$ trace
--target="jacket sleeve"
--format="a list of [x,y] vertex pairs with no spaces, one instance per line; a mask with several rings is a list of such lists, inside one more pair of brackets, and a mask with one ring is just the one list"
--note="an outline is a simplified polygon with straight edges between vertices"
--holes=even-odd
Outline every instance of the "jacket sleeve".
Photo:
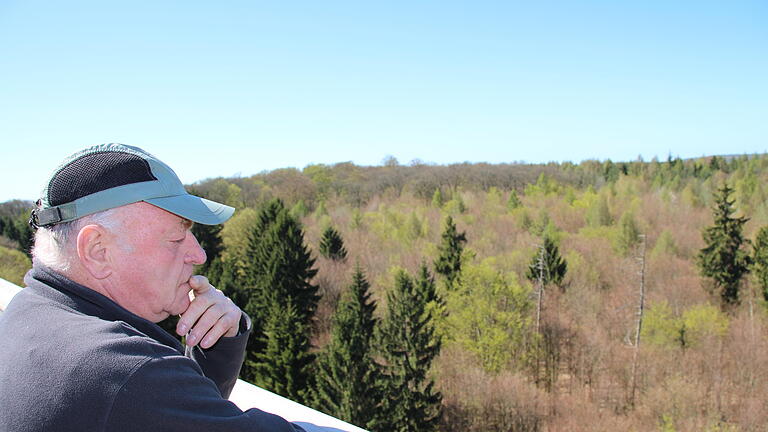
[[221,397],[228,398],[236,382],[244,360],[248,337],[251,331],[251,322],[249,317],[243,312],[238,335],[231,337],[223,337],[209,349],[203,349],[198,346],[191,348],[185,346],[185,355],[193,359],[200,366],[204,375],[214,381],[219,390]]
[[106,421],[104,430],[115,431],[160,430],[172,432],[188,432],[192,430],[216,431],[283,432],[295,432],[294,426],[280,417],[254,408],[244,412],[231,402],[222,398],[214,382],[201,374],[199,369],[191,359],[182,356],[150,358],[133,372],[117,393]]

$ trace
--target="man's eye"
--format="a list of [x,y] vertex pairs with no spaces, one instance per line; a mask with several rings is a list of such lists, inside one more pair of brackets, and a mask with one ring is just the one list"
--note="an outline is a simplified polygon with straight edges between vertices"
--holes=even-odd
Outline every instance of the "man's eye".
[[186,237],[176,240],[172,240],[172,242],[176,243],[180,243],[184,242],[184,241]]

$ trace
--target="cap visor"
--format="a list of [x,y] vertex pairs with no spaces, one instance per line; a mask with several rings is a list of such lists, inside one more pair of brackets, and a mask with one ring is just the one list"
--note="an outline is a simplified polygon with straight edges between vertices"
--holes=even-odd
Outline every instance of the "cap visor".
[[179,216],[204,225],[214,225],[222,223],[229,219],[233,214],[235,209],[229,206],[188,194],[175,196],[149,199],[143,200],[149,203]]

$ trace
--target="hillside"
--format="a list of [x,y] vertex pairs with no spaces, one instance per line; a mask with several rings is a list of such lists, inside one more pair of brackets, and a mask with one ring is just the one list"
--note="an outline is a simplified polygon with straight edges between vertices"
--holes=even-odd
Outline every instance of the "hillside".
[[[736,215],[748,218],[743,231],[744,238],[754,240],[760,228],[768,225],[768,155],[622,163],[589,161],[578,164],[463,164],[440,166],[421,164],[362,167],[347,163],[270,171],[246,178],[211,179],[189,186],[197,193],[240,209],[220,230],[221,250],[208,256],[222,265],[205,268],[212,272],[228,261],[242,259],[260,204],[279,197],[302,226],[318,272],[313,281],[321,294],[312,335],[315,352],[328,342],[333,313],[357,263],[365,271],[381,317],[399,267],[414,275],[425,262],[433,273],[446,217],[450,216],[466,239],[459,284],[449,290],[438,276],[438,291],[445,301],[445,315],[436,325],[444,340],[431,372],[443,398],[442,430],[671,430],[688,431],[762,430],[768,423],[766,377],[768,310],[762,285],[749,273],[742,280],[736,305],[723,305],[719,296],[711,293],[712,281],[702,277],[696,258],[705,243],[701,233],[713,223],[714,196],[725,183],[731,187]],[[526,276],[545,236],[553,240],[568,267],[561,282],[547,285],[541,293],[539,316],[539,285]],[[325,228],[334,227],[343,239],[347,260],[333,260],[318,253]],[[641,284],[644,291],[643,332],[638,350],[636,333]],[[3,256],[22,243],[4,231]],[[2,213],[4,223],[21,218],[17,202],[11,213]]]

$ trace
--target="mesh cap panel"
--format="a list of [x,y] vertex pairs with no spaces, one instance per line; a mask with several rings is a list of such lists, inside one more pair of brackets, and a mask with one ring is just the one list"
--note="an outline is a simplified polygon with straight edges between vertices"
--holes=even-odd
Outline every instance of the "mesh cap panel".
[[51,180],[48,187],[48,200],[51,206],[57,206],[100,191],[123,185],[148,181],[158,180],[153,174],[147,161],[138,156],[124,152],[109,151],[87,154],[72,161],[60,170]]

